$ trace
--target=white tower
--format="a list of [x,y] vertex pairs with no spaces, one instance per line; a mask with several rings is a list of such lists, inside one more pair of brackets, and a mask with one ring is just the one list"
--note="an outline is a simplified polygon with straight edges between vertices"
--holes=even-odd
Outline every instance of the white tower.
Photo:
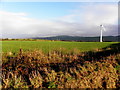
[[100,42],[104,42],[102,40],[102,31],[104,30],[105,32],[105,29],[103,25],[101,23],[100,28],[101,33],[100,36]]

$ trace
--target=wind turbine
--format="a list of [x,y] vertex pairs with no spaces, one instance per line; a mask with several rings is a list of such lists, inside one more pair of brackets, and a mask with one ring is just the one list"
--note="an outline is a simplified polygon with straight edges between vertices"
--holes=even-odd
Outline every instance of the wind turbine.
[[105,28],[101,23],[100,27],[101,33],[100,38],[100,42],[104,42],[102,40],[102,31],[104,30],[105,32]]

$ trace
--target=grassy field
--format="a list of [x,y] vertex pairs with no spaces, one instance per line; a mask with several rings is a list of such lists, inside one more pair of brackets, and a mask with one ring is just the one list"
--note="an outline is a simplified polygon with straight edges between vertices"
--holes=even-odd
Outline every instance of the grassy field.
[[32,50],[37,49],[41,50],[46,53],[47,52],[53,50],[59,50],[61,49],[65,51],[65,52],[69,51],[68,52],[75,50],[73,49],[76,49],[82,52],[87,51],[93,50],[98,48],[99,49],[109,46],[109,45],[117,43],[118,42],[102,42],[104,43],[96,42],[72,42],[56,41],[2,41],[2,51],[5,52],[14,52],[14,53],[19,51],[20,47],[21,48],[25,51],[28,50]]
[[[102,42],[104,43],[96,42],[74,42],[52,41],[2,41],[2,46],[3,52],[10,52],[8,53],[4,53],[2,56],[2,73],[1,77],[2,84],[0,88],[5,89],[3,88],[12,89],[16,89],[18,88],[23,89],[27,88],[31,89],[38,88],[91,88],[104,88],[102,89],[111,88],[119,88],[120,86],[120,50],[119,52],[120,47],[120,43],[114,42]],[[54,51],[47,54],[46,54],[49,50]],[[72,50],[72,53],[63,53],[66,52],[71,52]],[[11,53],[14,52],[15,54]],[[21,50],[19,49],[22,48]],[[34,49],[39,49],[37,50]]]

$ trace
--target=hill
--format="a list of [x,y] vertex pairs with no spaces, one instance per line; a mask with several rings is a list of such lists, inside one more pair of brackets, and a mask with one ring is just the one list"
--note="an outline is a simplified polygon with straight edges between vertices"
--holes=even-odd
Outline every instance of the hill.
[[[81,41],[85,42],[83,41],[92,42],[99,42],[99,37],[85,37],[75,36],[71,36],[61,35],[63,36],[59,36],[47,37],[36,37],[31,39],[41,39],[52,40],[56,40],[69,41]],[[118,42],[120,36],[103,36],[103,41],[112,42]]]

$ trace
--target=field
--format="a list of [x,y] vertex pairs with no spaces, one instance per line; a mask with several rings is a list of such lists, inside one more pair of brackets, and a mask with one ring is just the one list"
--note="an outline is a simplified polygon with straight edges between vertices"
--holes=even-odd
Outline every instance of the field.
[[2,44],[2,51],[5,52],[14,52],[14,53],[19,51],[20,47],[21,48],[26,51],[27,50],[32,50],[36,49],[41,50],[46,53],[52,50],[58,50],[63,49],[66,53],[67,51],[69,52],[74,50],[75,49],[76,49],[82,52],[89,51],[97,49],[99,49],[109,46],[109,45],[117,43],[118,42],[102,42],[104,43],[96,42],[72,42],[56,41],[3,41]]
[[110,88],[119,88],[120,86],[120,43],[116,42],[102,42],[104,43],[96,42],[76,42],[54,41],[2,41],[2,84],[2,88],[14,89],[19,88],[27,88],[31,89],[36,88],[105,88],[103,89]]

